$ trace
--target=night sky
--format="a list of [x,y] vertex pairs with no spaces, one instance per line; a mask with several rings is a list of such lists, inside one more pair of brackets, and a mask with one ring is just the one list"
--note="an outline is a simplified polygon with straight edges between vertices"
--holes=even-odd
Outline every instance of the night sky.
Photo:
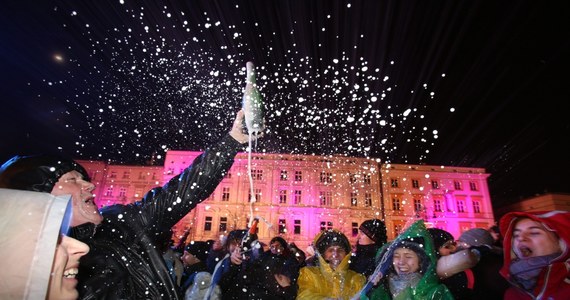
[[241,102],[245,79],[245,63],[250,60],[257,64],[257,82],[265,101],[267,130],[256,152],[354,156],[379,158],[384,162],[472,167],[481,167],[493,175],[488,180],[495,207],[544,192],[570,192],[569,97],[570,12],[568,1],[327,1],[258,1],[166,1],[100,0],[94,1],[4,0],[0,12],[1,123],[0,161],[4,161],[17,154],[58,153],[78,159],[108,160],[113,163],[143,164],[155,153],[163,156],[166,150],[202,150],[228,131]]

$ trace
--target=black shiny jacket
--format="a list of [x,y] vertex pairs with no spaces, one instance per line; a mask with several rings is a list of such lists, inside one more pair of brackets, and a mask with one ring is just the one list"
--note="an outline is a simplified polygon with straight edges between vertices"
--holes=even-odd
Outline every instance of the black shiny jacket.
[[142,200],[128,205],[114,205],[102,210],[103,222],[97,226],[91,223],[84,224],[73,228],[72,236],[90,245],[90,252],[81,258],[78,279],[78,287],[81,299],[182,299],[176,284],[169,275],[160,250],[164,238],[171,238],[163,233],[169,230],[199,203],[208,197],[215,189],[233,164],[235,155],[242,148],[239,143],[228,135],[220,141],[198,156],[190,166],[163,186],[150,190]]

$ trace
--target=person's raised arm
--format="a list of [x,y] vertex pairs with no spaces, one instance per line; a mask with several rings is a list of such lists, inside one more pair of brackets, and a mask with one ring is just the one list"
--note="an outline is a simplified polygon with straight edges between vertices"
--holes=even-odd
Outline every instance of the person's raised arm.
[[[216,188],[233,164],[235,156],[240,150],[244,150],[244,143],[248,141],[249,135],[242,133],[244,113],[240,110],[236,115],[231,130],[218,142],[207,148],[202,154],[195,158],[191,165],[180,174],[172,178],[162,187],[155,188],[147,193],[142,201],[135,203],[134,207],[141,212],[138,218],[144,222],[144,226],[156,230],[161,230],[172,227],[198,204],[205,200]],[[251,138],[258,138],[259,135]]]

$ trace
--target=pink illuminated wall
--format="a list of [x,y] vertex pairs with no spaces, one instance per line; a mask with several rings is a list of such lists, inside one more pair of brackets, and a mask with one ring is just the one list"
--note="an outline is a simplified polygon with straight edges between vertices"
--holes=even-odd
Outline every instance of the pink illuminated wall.
[[[283,154],[253,154],[252,169],[254,175],[253,192],[260,201],[249,204],[251,189],[247,171],[247,153],[239,153],[231,169],[212,195],[193,210],[175,227],[175,241],[186,228],[190,230],[189,240],[201,240],[214,239],[233,229],[244,229],[251,216],[260,218],[259,238],[266,243],[273,237],[279,235],[305,249],[322,228],[334,228],[343,231],[354,245],[358,226],[365,220],[373,218],[384,219],[387,226],[389,239],[393,239],[408,223],[419,218],[424,219],[428,225],[448,230],[457,237],[461,232],[474,227],[488,228],[494,222],[487,184],[488,175],[481,168],[467,168],[390,164],[380,164],[379,160],[348,157],[287,155]],[[150,188],[161,185],[191,163],[200,152],[186,151],[167,151],[164,166],[132,166],[110,165],[100,162],[80,161],[94,178],[97,202],[100,206],[116,203],[128,203],[138,200]]]

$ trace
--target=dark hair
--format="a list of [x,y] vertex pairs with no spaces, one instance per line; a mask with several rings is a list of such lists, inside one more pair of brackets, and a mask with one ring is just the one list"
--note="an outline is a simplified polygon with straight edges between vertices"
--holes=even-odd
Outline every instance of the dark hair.
[[287,243],[284,238],[280,237],[281,236],[277,236],[273,238],[272,238],[269,243],[269,246],[275,242],[278,242],[281,246],[283,249],[281,255],[286,256],[290,256],[291,254],[291,252]]
[[33,156],[16,156],[4,163],[0,168],[0,188],[5,188],[50,193],[60,177],[69,172],[74,170],[80,173],[85,181],[91,181],[85,169],[73,160],[53,155],[35,155]]

